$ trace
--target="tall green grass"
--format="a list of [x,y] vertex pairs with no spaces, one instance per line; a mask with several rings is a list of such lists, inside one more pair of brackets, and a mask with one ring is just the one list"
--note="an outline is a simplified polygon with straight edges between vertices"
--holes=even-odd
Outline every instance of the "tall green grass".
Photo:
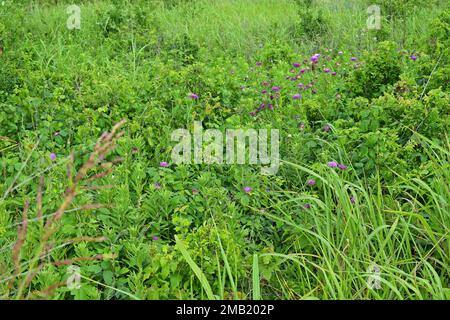
[[[271,219],[282,222],[292,227],[290,250],[270,254],[286,264],[289,271],[281,275],[280,284],[290,293],[290,298],[316,297],[334,299],[449,299],[450,249],[450,193],[448,189],[450,182],[450,172],[449,168],[450,148],[445,149],[417,133],[414,137],[424,143],[433,157],[434,171],[429,173],[435,181],[431,184],[419,179],[410,180],[397,173],[398,179],[393,185],[384,185],[380,176],[375,184],[369,184],[363,180],[358,183],[347,181],[326,166],[319,173],[299,164],[291,163],[286,164],[313,176],[322,182],[324,186],[320,199],[289,193],[287,202],[312,203],[312,208],[303,212],[304,222],[299,224],[292,220],[292,212],[288,212],[278,203],[274,209],[277,214],[265,214]],[[374,264],[380,267],[381,289],[371,289],[367,284],[373,274],[369,271]],[[354,197],[353,204],[350,197]]]

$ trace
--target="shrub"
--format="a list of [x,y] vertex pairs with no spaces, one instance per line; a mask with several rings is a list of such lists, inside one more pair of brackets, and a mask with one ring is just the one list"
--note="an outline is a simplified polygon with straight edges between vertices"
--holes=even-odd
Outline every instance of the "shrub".
[[366,53],[366,60],[361,64],[357,63],[347,83],[347,87],[348,93],[352,96],[362,96],[369,99],[381,95],[387,90],[389,85],[393,85],[399,79],[401,71],[400,61],[401,55],[397,52],[395,44],[391,42],[381,42],[375,51],[370,54]]

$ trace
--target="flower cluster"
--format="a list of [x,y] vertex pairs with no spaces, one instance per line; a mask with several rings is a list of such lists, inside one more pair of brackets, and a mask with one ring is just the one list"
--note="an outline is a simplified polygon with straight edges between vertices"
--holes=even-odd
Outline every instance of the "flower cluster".
[[[261,86],[257,91],[261,94],[261,100],[258,107],[253,111],[249,112],[250,116],[254,117],[264,110],[272,110],[280,105],[279,103],[281,95],[285,96],[288,95],[293,101],[300,102],[305,98],[305,94],[308,90],[312,96],[319,92],[315,87],[320,77],[320,72],[335,77],[339,74],[335,69],[340,67],[342,63],[342,59],[336,60],[332,66],[330,63],[332,56],[327,56],[333,49],[325,49],[326,55],[319,53],[315,53],[307,59],[292,62],[289,72],[284,78],[293,84],[272,83],[274,80],[264,80],[260,82]],[[358,61],[358,57],[351,57],[349,61]],[[344,54],[341,50],[334,56],[337,57]],[[264,64],[257,62],[255,66],[260,67]],[[260,75],[263,73],[257,73]]]

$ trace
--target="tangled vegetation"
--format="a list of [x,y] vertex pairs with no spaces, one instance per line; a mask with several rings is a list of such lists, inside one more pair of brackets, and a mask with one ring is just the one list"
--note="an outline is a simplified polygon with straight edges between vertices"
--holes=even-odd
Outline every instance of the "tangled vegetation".
[[[366,28],[368,1],[296,0],[167,0],[163,1],[125,0],[77,1],[81,11],[80,29],[67,29],[69,1],[3,1],[0,9],[0,299],[450,299],[450,145],[449,141],[450,9],[445,1],[400,0],[378,1],[381,9],[381,29]],[[171,161],[171,132],[182,127],[191,130],[195,121],[201,121],[205,129],[247,128],[280,130],[281,167],[276,175],[262,175],[258,165],[176,164]],[[67,286],[73,265],[79,267],[80,287]]]

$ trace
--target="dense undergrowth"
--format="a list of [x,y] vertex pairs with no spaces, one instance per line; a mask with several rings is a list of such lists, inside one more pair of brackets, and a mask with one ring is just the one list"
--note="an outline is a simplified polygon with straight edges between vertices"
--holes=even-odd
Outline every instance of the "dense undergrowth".
[[[368,1],[315,1],[301,0],[81,1],[81,30],[66,29],[66,8],[72,1],[5,1],[0,1],[0,298],[115,299],[449,299],[450,216],[449,67],[450,12],[444,1],[380,1],[382,30],[366,29]],[[265,176],[256,165],[176,165],[170,162],[172,130],[192,127],[195,120],[202,121],[204,128],[272,128],[281,130],[281,166],[277,176]],[[124,118],[123,135],[109,136],[112,145],[100,153],[95,141]],[[73,265],[81,267],[81,289],[70,289],[65,285]],[[367,285],[375,276],[379,284]]]

